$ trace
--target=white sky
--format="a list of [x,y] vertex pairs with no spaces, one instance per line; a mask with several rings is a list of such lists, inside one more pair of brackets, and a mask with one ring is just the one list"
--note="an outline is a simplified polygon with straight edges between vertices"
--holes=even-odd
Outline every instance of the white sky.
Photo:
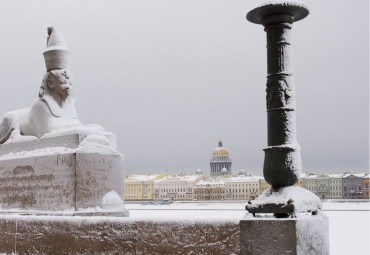
[[[194,173],[197,167],[209,174],[209,161],[220,137],[231,155],[234,171],[243,168],[249,173],[262,175],[263,148],[267,146],[265,101],[266,63],[265,33],[262,26],[249,23],[245,18],[248,9],[261,1],[253,0],[192,0],[98,1],[94,0],[46,1],[9,1],[2,1],[0,12],[0,81],[1,87],[0,114],[17,109],[29,107],[36,98],[45,69],[42,53],[45,49],[48,26],[55,26],[64,37],[72,52],[72,68],[79,119],[84,123],[96,123],[117,134],[119,150],[126,156],[126,170],[128,174],[165,171]],[[309,0],[311,14],[305,19],[294,24],[293,31],[294,64],[297,94],[297,126],[304,171],[319,172],[368,171],[369,155],[369,4],[367,0]]]

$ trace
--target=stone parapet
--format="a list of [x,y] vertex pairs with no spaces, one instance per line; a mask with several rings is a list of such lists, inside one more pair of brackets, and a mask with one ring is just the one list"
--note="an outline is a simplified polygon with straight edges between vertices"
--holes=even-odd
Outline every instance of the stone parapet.
[[0,219],[0,253],[13,254],[239,254],[239,220],[159,220],[137,219],[114,217],[90,217],[68,216],[28,216],[2,215]]

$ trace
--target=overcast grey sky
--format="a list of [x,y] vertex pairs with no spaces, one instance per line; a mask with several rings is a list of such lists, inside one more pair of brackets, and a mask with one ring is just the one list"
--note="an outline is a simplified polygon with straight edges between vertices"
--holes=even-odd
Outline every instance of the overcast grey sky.
[[[126,156],[126,170],[128,174],[165,171],[194,173],[197,167],[209,174],[209,161],[220,137],[233,160],[233,170],[246,169],[248,173],[262,175],[263,148],[267,146],[265,100],[266,58],[265,33],[262,26],[249,23],[245,18],[248,9],[261,1],[251,0],[194,0],[98,1],[94,0],[54,1],[9,1],[2,1],[0,12],[0,80],[1,88],[0,115],[11,110],[29,107],[36,98],[45,69],[42,53],[45,49],[48,26],[55,26],[64,37],[72,52],[72,68],[79,119],[84,123],[96,123],[117,134],[119,150]],[[306,19],[293,24],[293,47],[297,100],[297,126],[304,171],[319,172],[368,171],[369,157],[369,4],[367,0],[309,0],[310,14]]]

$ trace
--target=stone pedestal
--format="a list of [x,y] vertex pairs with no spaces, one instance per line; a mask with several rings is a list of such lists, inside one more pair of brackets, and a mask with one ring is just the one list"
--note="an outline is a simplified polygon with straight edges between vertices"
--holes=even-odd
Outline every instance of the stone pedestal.
[[240,222],[240,246],[241,254],[247,255],[260,254],[280,255],[280,254],[303,255],[309,254],[312,255],[324,255],[329,254],[329,238],[328,240],[329,221],[326,215],[321,212],[315,216],[309,215],[299,215],[295,218],[288,218],[280,219],[269,217],[263,217],[257,218],[248,216]]
[[[84,212],[88,214],[99,214],[94,208],[102,205],[102,199],[109,191],[115,191],[123,200],[124,190],[123,156],[118,153],[114,154],[94,153],[80,148],[81,138],[80,134],[73,134],[61,136],[11,144],[0,145],[0,202],[2,211],[6,210],[59,211],[66,210]],[[117,215],[128,216],[128,211],[122,207]],[[108,213],[101,209],[101,215]]]

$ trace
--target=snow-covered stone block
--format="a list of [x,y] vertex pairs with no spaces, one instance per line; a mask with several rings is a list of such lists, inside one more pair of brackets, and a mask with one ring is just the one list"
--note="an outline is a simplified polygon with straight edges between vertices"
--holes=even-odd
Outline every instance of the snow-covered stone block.
[[329,220],[324,213],[320,212],[316,215],[306,214],[300,214],[295,218],[287,218],[279,219],[271,217],[262,217],[256,218],[249,215],[240,221],[240,244],[241,254],[249,255],[256,254],[280,254],[303,255],[309,254],[312,255],[325,255],[329,254]]
[[[90,150],[86,136],[78,133],[22,142],[0,145],[0,203],[2,209],[12,209],[47,211],[56,211],[69,210],[90,213],[105,212],[104,208],[96,209],[102,207],[104,197],[110,192],[116,193],[119,198],[123,199],[124,191],[123,155],[119,153],[114,153],[108,150],[104,151],[101,144],[97,144]],[[124,209],[122,202],[116,205],[116,211]],[[115,205],[110,205],[110,211]]]

